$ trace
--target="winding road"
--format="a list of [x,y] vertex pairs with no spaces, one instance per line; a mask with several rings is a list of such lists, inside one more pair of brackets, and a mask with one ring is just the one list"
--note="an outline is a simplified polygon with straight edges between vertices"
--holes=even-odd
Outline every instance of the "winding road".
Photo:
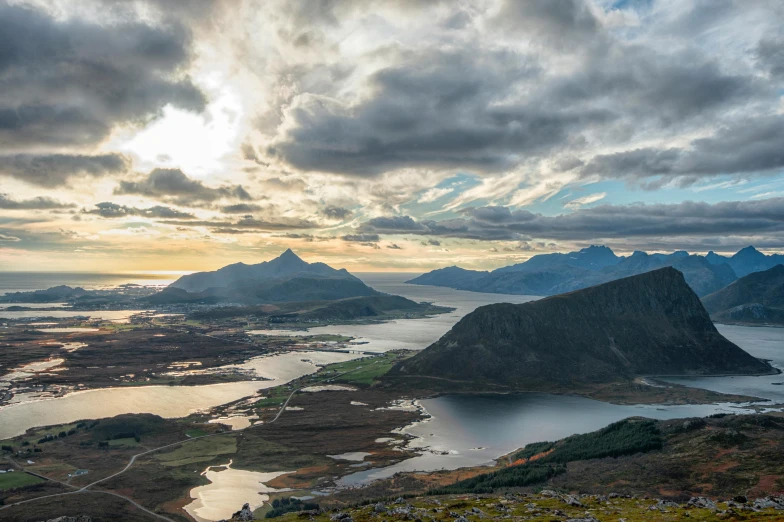
[[[193,437],[151,449],[132,456],[124,468],[118,472],[81,487],[76,486],[27,470],[12,459],[8,459],[14,467],[39,478],[73,489],[73,491],[41,496],[6,505],[0,507],[0,511],[16,506],[42,500],[69,495],[92,493],[110,495],[125,500],[142,511],[156,518],[170,522],[175,522],[174,520],[145,508],[130,498],[110,491],[89,489],[94,486],[114,478],[128,471],[139,458],[161,450],[185,444],[197,440],[229,434],[235,434],[241,430],[232,430]],[[244,429],[260,428],[276,422],[280,417],[295,394],[307,386],[301,386],[292,390],[272,420],[267,423],[254,425]],[[366,365],[333,376],[332,379],[344,376],[360,369],[367,369]],[[376,364],[380,361],[372,361],[368,366]]]

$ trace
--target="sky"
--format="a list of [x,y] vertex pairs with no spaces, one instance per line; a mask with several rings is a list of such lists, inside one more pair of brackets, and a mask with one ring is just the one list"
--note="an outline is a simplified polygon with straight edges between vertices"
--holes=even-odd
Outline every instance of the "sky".
[[232,0],[0,0],[0,270],[94,271],[207,270],[235,262],[261,262],[290,247],[303,258],[353,270],[423,271],[449,265],[487,269],[522,261],[533,255],[605,243],[621,255],[637,250],[733,253],[750,244],[765,252],[784,252],[784,3],[779,0]]

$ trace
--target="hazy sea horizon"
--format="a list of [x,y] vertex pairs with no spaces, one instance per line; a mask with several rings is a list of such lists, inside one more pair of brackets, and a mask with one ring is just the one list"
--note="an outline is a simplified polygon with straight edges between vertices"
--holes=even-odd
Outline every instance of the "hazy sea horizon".
[[[167,286],[183,275],[192,273],[195,271],[148,271],[113,273],[109,272],[78,272],[0,271],[0,295],[15,292],[23,292],[48,289],[55,286],[66,285],[74,287],[80,287],[91,290],[116,287],[125,284],[136,284],[144,286]],[[398,274],[403,272],[352,272],[363,280],[365,276],[376,274]],[[417,276],[420,272],[405,273],[412,278]]]
[[7,293],[41,290],[60,285],[77,286],[90,290],[115,287],[125,284],[135,284],[147,286],[164,286],[173,282],[181,276],[191,272],[152,272],[124,273],[76,272],[29,272],[16,271],[12,272],[0,272],[0,295]]

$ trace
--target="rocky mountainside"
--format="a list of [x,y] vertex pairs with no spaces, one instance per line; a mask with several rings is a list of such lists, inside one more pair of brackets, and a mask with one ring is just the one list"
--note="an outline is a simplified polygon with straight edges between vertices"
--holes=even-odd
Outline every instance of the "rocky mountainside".
[[444,286],[459,289],[464,289],[471,286],[475,282],[488,275],[487,271],[478,271],[465,269],[455,266],[437,269],[406,282],[421,285]]
[[72,287],[64,285],[60,285],[43,290],[39,290],[23,292],[13,292],[0,295],[0,302],[50,303],[51,302],[71,300],[87,295],[89,292],[80,287]]
[[412,358],[395,367],[389,375],[425,376],[459,381],[500,384],[523,390],[564,390],[594,383],[618,381],[640,375],[698,375],[767,373],[772,369],[765,363],[751,356],[719,334],[697,296],[686,283],[681,272],[668,267],[577,291],[523,304],[498,304],[481,307],[466,316],[438,341]]
[[731,266],[738,277],[742,277],[754,272],[765,271],[779,264],[784,264],[784,255],[778,254],[766,255],[760,252],[752,246],[748,246],[729,257],[718,255],[711,251],[705,256],[712,264],[720,264],[725,263]]
[[344,269],[337,270],[323,263],[306,263],[289,249],[273,260],[253,265],[241,263],[232,264],[212,272],[204,272],[183,276],[161,292],[147,298],[147,302],[154,304],[197,303],[202,304],[228,303],[249,304],[304,301],[321,301],[343,299],[351,297],[381,295]]
[[610,248],[600,245],[593,245],[575,252],[543,254],[533,256],[525,262],[497,269],[495,272],[533,271],[546,268],[550,269],[555,267],[568,266],[593,270],[597,270],[618,264],[623,258],[616,255]]
[[200,292],[213,288],[236,286],[240,286],[250,281],[275,280],[281,280],[307,276],[322,278],[326,277],[359,280],[344,269],[337,270],[323,263],[308,263],[301,259],[292,250],[287,249],[283,254],[272,260],[250,265],[239,263],[228,265],[216,271],[195,273],[183,276],[169,286],[182,289],[190,292]]
[[670,254],[648,254],[644,252],[634,252],[630,257],[618,257],[607,247],[594,246],[568,254],[550,254],[535,256],[523,263],[501,268],[488,273],[453,267],[432,271],[407,282],[415,284],[426,284],[480,292],[549,296],[584,288],[668,266],[672,266],[683,273],[687,283],[698,295],[703,296],[722,288],[737,278],[730,265],[723,263],[711,263],[706,258],[681,251]]
[[730,285],[703,298],[703,304],[716,321],[739,323],[762,324],[784,324],[784,265],[779,264],[768,270],[749,274],[735,281]]
[[736,277],[732,269],[726,264],[712,265],[704,257],[677,252],[666,256],[659,254],[651,255],[638,251],[613,266],[578,277],[573,278],[551,289],[550,295],[571,291],[634,275],[640,274],[668,266],[675,268],[683,274],[688,285],[700,296],[708,294],[724,287],[734,281]]

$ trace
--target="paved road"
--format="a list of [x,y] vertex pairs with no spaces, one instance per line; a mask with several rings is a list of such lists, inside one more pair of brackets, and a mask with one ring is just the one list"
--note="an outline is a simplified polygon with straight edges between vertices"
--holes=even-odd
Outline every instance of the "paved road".
[[[6,505],[0,507],[0,511],[15,506],[51,498],[77,494],[92,493],[109,495],[126,500],[134,506],[156,518],[172,522],[176,522],[171,519],[147,509],[128,497],[113,492],[102,490],[91,490],[92,487],[100,483],[105,482],[122,474],[129,470],[138,458],[165,449],[201,439],[235,433],[241,430],[235,430],[203,435],[198,437],[194,437],[148,450],[132,456],[126,466],[118,472],[79,488],[76,486],[29,471],[11,459],[8,460],[16,467],[27,473],[48,481],[56,483],[75,490],[73,491],[42,496],[29,499]],[[251,429],[266,426],[277,421],[286,408],[293,396],[305,386],[301,386],[292,390],[278,411],[275,417],[268,423],[254,425],[245,429]],[[356,368],[331,377],[335,379],[356,371],[360,368]],[[374,361],[362,367],[364,369],[377,363],[380,361]]]

